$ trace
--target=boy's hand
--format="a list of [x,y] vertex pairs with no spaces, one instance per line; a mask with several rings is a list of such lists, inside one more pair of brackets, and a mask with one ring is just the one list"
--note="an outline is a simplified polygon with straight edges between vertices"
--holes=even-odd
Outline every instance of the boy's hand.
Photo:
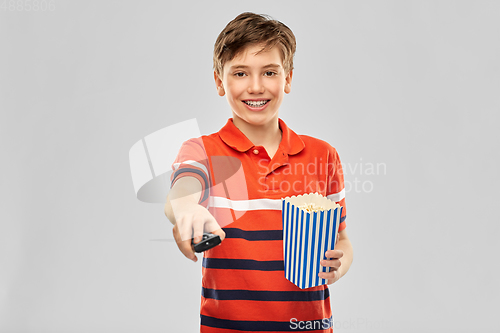
[[331,271],[327,272],[320,272],[318,275],[320,278],[327,279],[327,284],[329,285],[335,283],[339,279],[341,275],[339,270],[341,266],[340,258],[342,258],[344,254],[342,250],[329,250],[325,252],[325,257],[330,260],[322,260],[320,264],[325,267],[329,267]]
[[219,235],[222,241],[225,237],[225,233],[220,227],[215,219],[206,208],[198,204],[182,202],[176,203],[172,200],[172,206],[176,223],[173,228],[173,235],[177,245],[180,250],[187,258],[197,262],[197,258],[194,251],[194,247],[192,244],[192,237],[195,243],[201,242],[204,231]]

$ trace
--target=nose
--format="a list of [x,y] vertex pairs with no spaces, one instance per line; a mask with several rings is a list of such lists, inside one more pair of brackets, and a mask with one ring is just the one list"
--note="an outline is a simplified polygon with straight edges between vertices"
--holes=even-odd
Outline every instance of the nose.
[[248,88],[248,93],[255,94],[260,94],[264,93],[265,88],[262,81],[260,76],[253,76],[255,77],[251,78]]

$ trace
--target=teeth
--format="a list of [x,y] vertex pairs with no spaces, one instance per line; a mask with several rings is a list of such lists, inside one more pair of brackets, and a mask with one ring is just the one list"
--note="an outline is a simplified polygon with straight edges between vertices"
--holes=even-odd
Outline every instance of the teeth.
[[264,105],[269,101],[267,100],[264,100],[260,101],[243,101],[248,105],[254,107],[260,107]]

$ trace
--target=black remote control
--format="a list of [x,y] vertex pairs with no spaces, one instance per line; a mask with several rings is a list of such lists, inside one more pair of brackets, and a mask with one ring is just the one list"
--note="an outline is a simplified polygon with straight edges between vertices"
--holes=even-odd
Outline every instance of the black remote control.
[[192,242],[193,246],[194,244],[194,248],[195,252],[200,253],[212,248],[221,243],[221,239],[220,239],[219,235],[208,233],[204,233],[200,242],[195,244],[193,239]]

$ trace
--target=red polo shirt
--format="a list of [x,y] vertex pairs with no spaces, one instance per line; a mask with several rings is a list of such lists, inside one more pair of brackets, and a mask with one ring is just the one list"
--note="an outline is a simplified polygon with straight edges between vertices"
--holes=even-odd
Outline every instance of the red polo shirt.
[[302,290],[284,277],[283,250],[283,236],[281,214],[281,198],[288,196],[318,192],[343,206],[339,232],[346,227],[345,191],[341,163],[336,150],[326,142],[309,136],[297,135],[279,118],[279,126],[282,132],[282,140],[272,160],[262,146],[256,146],[235,126],[230,118],[220,132],[185,141],[173,165],[172,186],[180,177],[191,176],[197,178],[204,188],[199,203],[206,206],[227,234],[221,245],[204,252],[202,273],[201,332],[239,332],[260,331],[275,332],[307,330],[313,332],[331,332],[332,320],[328,286],[323,285]]

